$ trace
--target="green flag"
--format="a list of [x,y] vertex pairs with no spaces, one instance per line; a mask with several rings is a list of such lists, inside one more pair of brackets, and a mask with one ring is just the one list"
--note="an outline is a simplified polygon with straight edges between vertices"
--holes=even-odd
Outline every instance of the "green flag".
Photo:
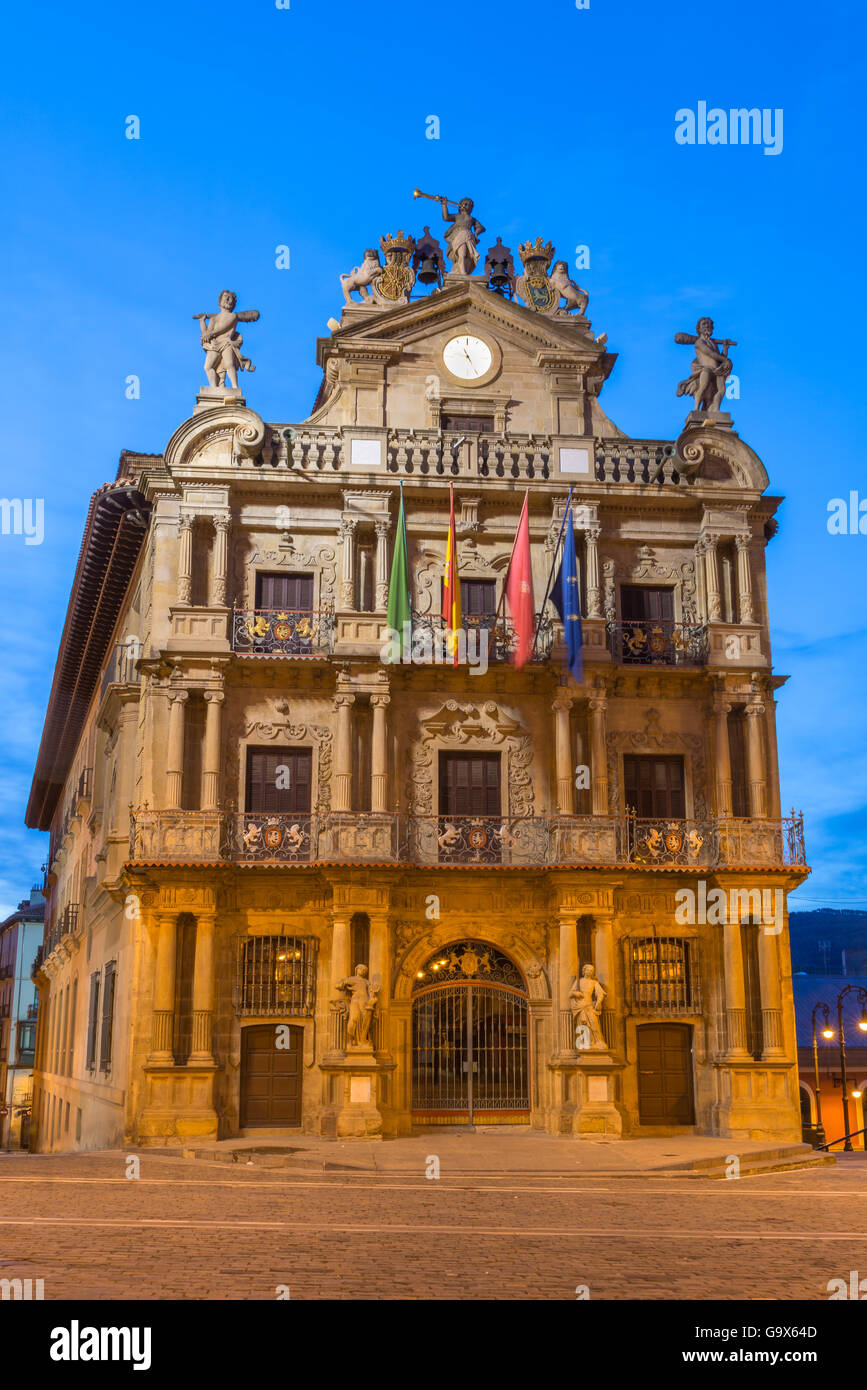
[[403,640],[405,623],[411,623],[411,613],[408,557],[403,489],[401,485],[398,525],[390,578],[387,609],[387,625],[398,634],[400,640]]

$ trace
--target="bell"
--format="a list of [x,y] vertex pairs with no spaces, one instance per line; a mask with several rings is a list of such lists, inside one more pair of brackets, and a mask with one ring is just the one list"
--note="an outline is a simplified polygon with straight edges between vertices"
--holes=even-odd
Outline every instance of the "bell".
[[495,290],[502,290],[508,287],[510,282],[507,267],[507,262],[503,260],[493,260],[491,264],[489,283],[491,288]]
[[421,283],[426,284],[437,283],[440,279],[437,260],[431,257],[427,257],[422,260],[421,267],[418,273],[418,279]]

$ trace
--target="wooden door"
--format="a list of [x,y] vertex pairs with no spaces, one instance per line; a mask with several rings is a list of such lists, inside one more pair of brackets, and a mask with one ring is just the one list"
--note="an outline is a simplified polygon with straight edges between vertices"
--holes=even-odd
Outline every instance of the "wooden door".
[[621,589],[621,617],[624,622],[647,622],[670,623],[674,620],[673,590],[669,588],[658,588],[642,585],[624,585]]
[[240,1127],[281,1127],[300,1125],[301,1119],[302,1044],[303,1028],[288,1025],[289,1047],[277,1048],[278,1035],[274,1023],[242,1028]]
[[639,1120],[641,1124],[658,1126],[691,1125],[695,1123],[692,1075],[692,1026],[684,1024],[667,1023],[643,1025],[637,1029]]

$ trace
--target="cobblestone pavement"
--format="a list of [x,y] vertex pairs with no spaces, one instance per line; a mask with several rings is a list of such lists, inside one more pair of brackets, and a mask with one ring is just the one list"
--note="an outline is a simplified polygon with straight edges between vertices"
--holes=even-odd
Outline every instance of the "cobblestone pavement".
[[0,1156],[0,1277],[43,1278],[48,1299],[275,1299],[278,1285],[288,1285],[291,1299],[575,1299],[577,1285],[588,1285],[592,1299],[827,1299],[828,1280],[867,1270],[867,1163],[723,1180],[645,1177],[452,1176],[305,1173],[186,1160],[145,1151],[138,1179],[125,1177],[125,1155]]

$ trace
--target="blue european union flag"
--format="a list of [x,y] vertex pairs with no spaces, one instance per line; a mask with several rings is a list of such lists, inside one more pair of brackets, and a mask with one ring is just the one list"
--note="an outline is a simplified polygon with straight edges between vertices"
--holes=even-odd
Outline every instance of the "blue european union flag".
[[572,510],[571,505],[567,513],[561,562],[552,590],[551,597],[563,623],[567,652],[567,664],[576,681],[583,681],[582,631],[580,609],[580,589],[575,548]]

